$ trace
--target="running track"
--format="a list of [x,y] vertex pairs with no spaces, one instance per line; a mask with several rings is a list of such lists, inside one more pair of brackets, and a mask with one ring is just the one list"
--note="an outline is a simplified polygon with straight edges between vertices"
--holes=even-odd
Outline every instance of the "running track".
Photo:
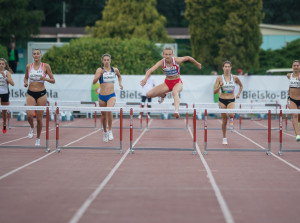
[[[298,223],[300,218],[300,153],[284,153],[282,157],[277,156],[279,148],[279,135],[277,131],[272,131],[272,155],[268,156],[263,152],[211,152],[203,156],[203,130],[197,130],[197,146],[198,154],[194,156],[190,151],[179,152],[173,151],[135,151],[133,155],[128,153],[129,143],[129,130],[125,128],[123,136],[123,155],[114,150],[84,150],[64,149],[59,153],[55,153],[55,132],[53,122],[50,126],[50,153],[46,154],[43,149],[0,149],[0,222],[29,222],[33,223],[62,222],[108,222],[148,223],[157,222],[184,223],[207,222],[215,223],[222,222],[279,222]],[[134,143],[135,147],[167,147],[192,148],[192,131],[178,130],[154,130],[147,131],[134,129]],[[60,128],[60,145],[85,146],[102,146],[102,132],[94,129],[72,129]],[[228,132],[229,148],[267,148],[267,131],[244,131]],[[13,128],[4,135],[0,134],[0,144],[15,145],[34,145],[34,139],[26,139],[28,128]],[[151,127],[185,127],[184,120],[171,120],[163,121],[154,119],[150,123]],[[208,134],[208,148],[221,148],[221,131],[210,130]],[[295,140],[293,132],[284,133],[284,147],[299,149],[299,144]],[[243,127],[260,127],[267,126],[266,121],[244,121]],[[114,129],[114,141],[107,144],[114,147],[119,145],[119,130]],[[91,119],[84,119],[62,124],[77,125],[91,123]],[[208,127],[220,127],[220,120],[208,120]],[[203,127],[203,121],[197,121],[198,127]],[[272,127],[277,127],[278,121],[272,121]],[[124,126],[129,126],[129,120],[124,120]],[[134,120],[134,125],[139,126],[138,120]],[[119,121],[115,121],[114,125],[118,126]]]

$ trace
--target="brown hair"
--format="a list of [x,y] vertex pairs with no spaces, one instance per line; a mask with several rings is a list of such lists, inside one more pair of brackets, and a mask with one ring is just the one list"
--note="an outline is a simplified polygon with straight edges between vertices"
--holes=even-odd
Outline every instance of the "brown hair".
[[13,72],[8,63],[4,58],[0,58],[0,60],[5,62],[5,69],[9,71],[10,73],[14,73]]
[[104,57],[107,56],[111,59],[111,55],[107,53],[106,53],[102,55],[101,60],[101,67],[105,66],[104,65],[102,62]]
[[299,65],[300,63],[300,61],[298,60],[294,60],[292,64],[294,64],[296,61]]
[[163,51],[167,50],[171,50],[174,55],[174,52],[172,48],[170,47],[165,47]]
[[232,65],[230,61],[229,60],[225,60],[227,61],[224,61],[222,66],[223,68],[225,64],[230,64],[231,68],[232,66]]

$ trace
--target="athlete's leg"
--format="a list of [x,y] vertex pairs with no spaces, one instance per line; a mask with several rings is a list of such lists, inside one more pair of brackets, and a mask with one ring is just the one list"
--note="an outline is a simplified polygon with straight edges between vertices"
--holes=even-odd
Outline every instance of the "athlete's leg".
[[[112,123],[113,117],[112,112],[106,112],[107,114],[107,120],[109,129],[107,130],[111,131],[112,129]],[[111,97],[107,102],[107,107],[114,107],[116,102],[116,97]]]
[[[3,124],[5,126],[6,126],[7,120],[7,110],[2,110]],[[2,102],[1,100],[1,105],[5,105],[3,106],[9,105],[9,102]]]
[[179,118],[179,112],[178,114],[180,102],[179,96],[180,91],[181,92],[183,88],[183,84],[182,83],[178,83],[173,87],[172,94],[174,100],[175,116],[177,118]]
[[[43,125],[43,115],[44,111],[43,110],[39,110],[39,112],[38,110],[36,114],[37,124],[37,138],[40,139],[40,137]],[[37,99],[37,106],[46,106],[47,102],[47,94],[46,94],[41,97]]]
[[[223,138],[226,138],[226,130],[227,126],[226,128],[227,122],[227,113],[221,113],[222,119],[222,128]],[[219,102],[219,105],[220,109],[225,109],[227,108],[223,103]]]
[[168,87],[165,83],[161,83],[163,84],[158,85],[150,90],[146,95],[147,98],[160,97],[165,97],[166,93],[170,92]]
[[[294,131],[297,137],[298,134],[299,136],[299,131],[298,118],[298,114],[293,114],[293,120],[292,120]],[[297,105],[291,100],[289,102],[289,109],[297,109]]]
[[[27,119],[29,124],[32,129],[34,128],[33,118],[34,112],[33,110],[28,110],[26,111],[27,115]],[[26,100],[26,106],[34,106],[36,105],[36,101],[33,97],[28,94],[27,93]]]
[[[234,114],[233,113],[229,113],[230,122],[230,126],[233,126]],[[227,107],[229,109],[234,109],[235,107],[235,102],[232,102],[228,104]]]
[[[101,120],[104,133],[105,132],[107,132],[107,123],[106,112],[102,111],[101,114]],[[105,107],[107,106],[106,102],[99,99],[99,106],[101,107]]]

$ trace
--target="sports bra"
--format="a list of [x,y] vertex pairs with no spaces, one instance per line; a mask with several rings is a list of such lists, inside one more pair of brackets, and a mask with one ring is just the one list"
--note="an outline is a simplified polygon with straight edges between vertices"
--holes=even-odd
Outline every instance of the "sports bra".
[[224,93],[234,93],[235,88],[235,84],[234,79],[232,74],[231,73],[231,78],[229,82],[226,82],[225,78],[224,77],[224,73],[222,76],[222,80],[224,84],[223,85],[221,88],[221,92]]
[[168,67],[166,65],[165,57],[163,60],[163,68],[162,68],[166,76],[170,77],[180,75],[180,68],[178,64],[177,65],[174,57],[172,57],[173,65],[174,66]]
[[[111,71],[104,71],[104,72],[101,76],[99,80],[99,82],[100,84],[105,83],[115,83],[116,73],[114,71],[113,67],[111,67]],[[103,70],[103,67],[102,68]]]
[[291,88],[300,88],[300,81],[298,77],[293,77],[293,72],[290,77],[290,81],[289,86]]
[[46,77],[46,75],[44,71],[44,63],[41,63],[39,69],[37,70],[35,70],[33,65],[35,64],[33,62],[30,67],[29,74],[29,81],[31,82],[35,82],[44,83],[44,81],[39,79],[43,76]]

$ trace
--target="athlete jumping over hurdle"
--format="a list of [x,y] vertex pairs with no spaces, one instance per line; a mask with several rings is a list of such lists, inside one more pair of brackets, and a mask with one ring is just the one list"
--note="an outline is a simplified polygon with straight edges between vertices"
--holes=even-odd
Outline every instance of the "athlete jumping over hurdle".
[[[219,101],[219,107],[222,109],[234,109],[235,107],[235,97],[234,92],[235,88],[235,84],[238,84],[240,88],[238,93],[236,96],[237,100],[239,98],[243,88],[243,86],[239,78],[235,75],[231,74],[231,70],[232,66],[230,61],[225,61],[223,64],[223,68],[224,74],[221,74],[223,75],[217,77],[215,84],[214,94],[220,92]],[[228,144],[226,136],[227,115],[226,113],[222,113],[222,125],[223,139],[222,144],[226,145]],[[230,120],[230,126],[233,126],[234,122],[233,123],[234,114],[229,114]],[[220,91],[221,88],[221,93]]]
[[144,86],[152,72],[161,67],[164,72],[166,76],[165,82],[153,88],[146,94],[147,98],[159,97],[159,103],[162,103],[165,97],[168,92],[172,92],[174,103],[175,110],[174,114],[176,118],[180,118],[179,111],[179,107],[180,103],[179,94],[183,88],[183,83],[180,77],[180,69],[179,64],[186,61],[194,63],[200,70],[202,65],[193,58],[189,56],[179,57],[174,57],[173,48],[168,47],[163,50],[163,59],[159,61],[152,67],[146,72],[145,77],[141,82],[141,86]]
[[[300,61],[296,60],[294,60],[292,65],[293,73],[288,73],[287,76],[290,82],[289,87],[289,92],[288,103],[289,109],[300,109]],[[298,120],[298,116],[297,114],[293,114],[293,126],[296,136],[296,141],[300,141],[299,129]]]

